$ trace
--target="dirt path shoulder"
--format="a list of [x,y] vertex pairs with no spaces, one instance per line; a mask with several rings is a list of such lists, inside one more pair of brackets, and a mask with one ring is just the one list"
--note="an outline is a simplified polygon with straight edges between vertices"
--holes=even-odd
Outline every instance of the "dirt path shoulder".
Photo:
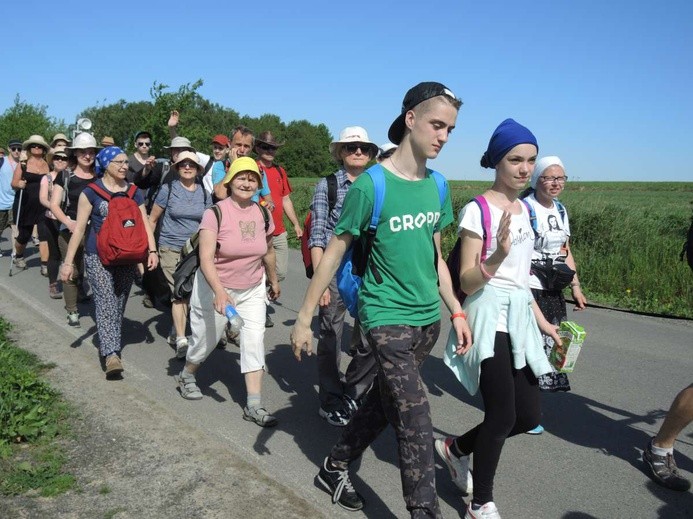
[[5,290],[0,289],[0,314],[14,325],[11,335],[19,346],[38,355],[43,361],[57,364],[48,374],[49,381],[78,409],[72,437],[63,439],[69,456],[67,469],[78,478],[75,490],[54,498],[24,496],[0,499],[0,517],[30,518],[41,517],[82,518],[189,518],[268,517],[299,518],[324,516],[313,505],[269,477],[203,430],[181,424],[172,413],[129,385],[126,380],[108,383],[93,365],[93,351],[71,351],[68,346],[74,339],[60,325],[49,318],[44,318],[34,309]]

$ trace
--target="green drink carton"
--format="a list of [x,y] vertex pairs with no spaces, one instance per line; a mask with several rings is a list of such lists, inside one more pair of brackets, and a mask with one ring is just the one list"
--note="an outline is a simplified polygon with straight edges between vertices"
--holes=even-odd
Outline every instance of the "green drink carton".
[[574,371],[575,364],[581,350],[586,334],[583,327],[572,321],[565,321],[560,324],[558,335],[562,338],[562,345],[554,344],[549,356],[550,362],[557,371],[563,373],[570,373]]

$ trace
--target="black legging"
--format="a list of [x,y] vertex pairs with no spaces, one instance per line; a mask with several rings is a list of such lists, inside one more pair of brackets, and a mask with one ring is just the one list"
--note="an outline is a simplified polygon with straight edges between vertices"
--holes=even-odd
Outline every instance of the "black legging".
[[531,430],[540,423],[540,406],[538,382],[528,365],[520,370],[513,369],[510,339],[508,333],[496,332],[494,347],[494,356],[481,362],[480,387],[485,409],[484,421],[463,435],[455,439],[455,445],[459,451],[465,454],[473,453],[473,468],[474,502],[480,505],[493,500],[493,484],[496,470],[502,449],[506,438]]
[[49,257],[47,264],[49,284],[57,282],[59,267],[61,260],[61,256],[58,244],[59,227],[60,223],[56,220],[45,217],[45,218],[40,221],[37,227],[39,236],[43,236],[48,245]]

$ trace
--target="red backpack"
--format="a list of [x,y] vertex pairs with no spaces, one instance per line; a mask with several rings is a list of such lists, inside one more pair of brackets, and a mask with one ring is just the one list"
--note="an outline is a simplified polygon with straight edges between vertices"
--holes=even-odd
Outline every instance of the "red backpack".
[[145,225],[140,208],[133,198],[138,188],[133,183],[126,192],[119,192],[112,195],[94,182],[88,186],[98,195],[108,202],[108,212],[97,235],[96,244],[99,257],[104,266],[130,265],[145,262],[147,258],[149,244]]
[[[304,232],[301,238],[301,252],[307,278],[312,278],[314,272],[310,250],[308,244],[312,229],[312,212],[309,208],[309,210],[304,221]],[[328,192],[328,218],[330,213],[336,204],[337,200],[337,179],[335,174],[332,174],[326,177]]]

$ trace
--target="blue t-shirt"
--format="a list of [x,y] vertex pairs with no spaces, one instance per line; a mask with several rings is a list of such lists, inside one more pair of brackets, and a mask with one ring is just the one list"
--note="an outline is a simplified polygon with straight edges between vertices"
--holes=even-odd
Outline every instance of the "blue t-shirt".
[[[86,186],[82,192],[83,192],[92,206],[90,218],[90,223],[84,249],[86,254],[97,254],[96,240],[96,236],[102,225],[104,220],[108,213],[108,202],[92,190],[90,186]],[[140,207],[144,202],[144,197],[139,189],[135,192],[134,200]],[[102,178],[93,182],[109,193],[114,194],[104,186]],[[128,190],[130,185],[128,182]]]
[[212,197],[206,194],[204,187],[196,182],[194,191],[187,190],[178,179],[168,184],[163,184],[154,202],[165,210],[161,218],[158,246],[176,249],[181,249],[189,237],[197,231],[204,211],[212,205]]
[[6,156],[0,169],[0,210],[5,211],[12,208],[15,196],[15,192],[11,185],[13,174],[13,167]]

